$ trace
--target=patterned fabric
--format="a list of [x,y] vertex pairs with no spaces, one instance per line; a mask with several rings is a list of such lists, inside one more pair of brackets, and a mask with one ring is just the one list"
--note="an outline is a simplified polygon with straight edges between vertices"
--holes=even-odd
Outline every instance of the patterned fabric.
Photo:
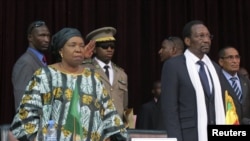
[[74,88],[76,83],[79,85],[80,105],[81,121],[83,130],[83,137],[82,141],[89,140],[94,141],[98,141],[117,133],[121,133],[122,136],[126,137],[127,133],[123,123],[116,110],[106,90],[100,80],[99,74],[93,72],[89,69],[85,69],[81,75],[75,75],[63,73],[50,66],[48,67],[46,75],[46,69],[42,68],[36,71],[33,76],[27,87],[21,103],[11,125],[11,130],[16,138],[22,140],[35,138],[40,141],[43,140],[47,132],[47,126],[50,119],[54,120],[57,130],[57,140],[69,141],[72,140],[72,133],[64,129],[70,103]]

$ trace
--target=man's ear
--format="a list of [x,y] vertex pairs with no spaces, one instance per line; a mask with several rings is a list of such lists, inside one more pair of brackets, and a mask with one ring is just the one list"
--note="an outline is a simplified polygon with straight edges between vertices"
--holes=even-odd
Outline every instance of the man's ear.
[[219,58],[218,62],[221,67],[223,64],[223,59],[221,58]]
[[190,46],[190,38],[186,37],[185,36],[184,43],[188,46]]
[[32,39],[32,35],[30,34],[28,34],[27,38],[30,43]]
[[172,53],[173,55],[177,53],[177,48],[175,47],[172,48]]

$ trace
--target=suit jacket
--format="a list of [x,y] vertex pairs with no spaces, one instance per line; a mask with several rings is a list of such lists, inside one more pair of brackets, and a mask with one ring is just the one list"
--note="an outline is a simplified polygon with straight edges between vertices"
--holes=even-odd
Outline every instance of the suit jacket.
[[128,106],[128,91],[127,87],[128,87],[127,79],[127,75],[124,71],[124,70],[112,63],[113,73],[114,71],[114,76],[113,85],[111,85],[107,76],[103,70],[95,59],[90,59],[92,60],[85,60],[83,64],[86,68],[87,67],[97,70],[95,71],[100,74],[102,81],[105,87],[110,95],[111,99],[112,99],[116,109],[121,117],[122,118],[123,118],[123,114],[125,108],[126,110]]
[[226,78],[222,71],[223,70],[221,70],[219,75],[221,83],[222,91],[224,102],[225,104],[225,91],[227,90],[229,94],[232,98],[234,102],[236,110],[239,120],[240,124],[245,124],[243,118],[247,118],[250,119],[250,81],[246,78],[243,76],[239,74],[238,75],[240,81],[242,92],[243,100],[242,98],[242,103],[239,102],[238,97],[237,97],[235,92],[231,85]]
[[23,95],[25,91],[25,89],[34,72],[39,68],[44,66],[42,62],[39,59],[31,50],[27,49],[25,53],[16,61],[12,70],[12,82],[14,90],[15,106],[16,110],[17,109],[19,105]]
[[[160,96],[160,108],[162,115],[164,127],[167,131],[168,137],[173,137],[178,139],[178,141],[198,141],[198,129],[197,112],[196,93],[189,76],[186,64],[186,60],[184,55],[179,55],[181,56],[174,57],[164,62],[162,73],[161,81],[162,87],[162,92]],[[219,65],[213,62],[216,70],[218,71]]]
[[157,128],[158,124],[158,119],[159,107],[158,109],[157,104],[154,99],[142,105],[137,115],[136,122],[136,129],[144,129],[155,130],[159,128]]

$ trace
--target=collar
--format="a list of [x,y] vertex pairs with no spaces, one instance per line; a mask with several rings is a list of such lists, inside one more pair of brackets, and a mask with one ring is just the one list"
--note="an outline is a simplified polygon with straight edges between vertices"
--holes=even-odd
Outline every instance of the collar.
[[112,69],[111,61],[110,60],[108,64],[106,64],[100,60],[96,57],[94,57],[94,58],[100,66],[102,68],[107,65],[110,66],[108,67]]
[[44,55],[45,54],[43,54],[34,48],[30,47],[28,47],[28,51],[29,50],[35,54],[42,63],[43,61],[42,60]]

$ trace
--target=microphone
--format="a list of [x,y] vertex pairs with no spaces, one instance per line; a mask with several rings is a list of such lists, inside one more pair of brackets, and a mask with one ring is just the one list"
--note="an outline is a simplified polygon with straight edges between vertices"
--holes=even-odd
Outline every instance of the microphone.
[[245,125],[250,125],[250,119],[248,118],[243,118],[242,120],[242,124]]

